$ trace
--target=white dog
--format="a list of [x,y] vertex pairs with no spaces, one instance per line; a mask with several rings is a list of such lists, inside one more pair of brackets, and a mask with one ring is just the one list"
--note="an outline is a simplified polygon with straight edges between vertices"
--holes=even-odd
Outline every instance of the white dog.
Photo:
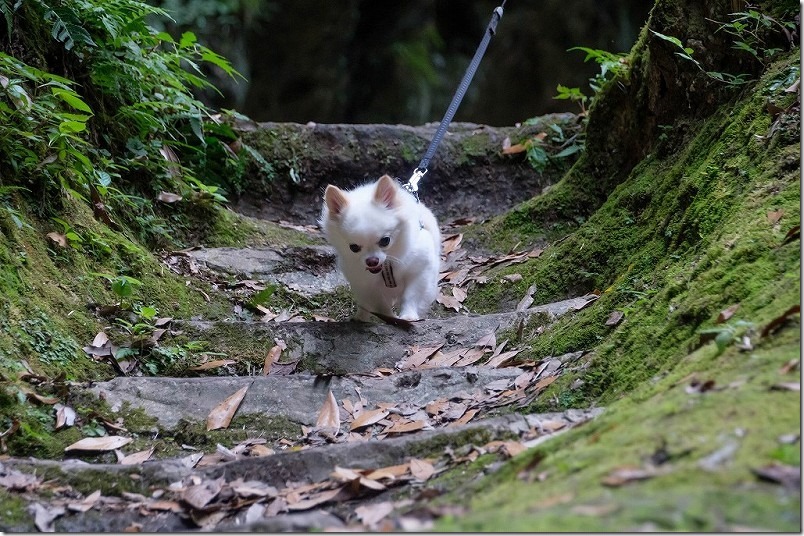
[[434,215],[388,175],[384,175],[376,182],[345,191],[331,185],[326,187],[320,224],[330,244],[337,250],[338,266],[349,282],[358,307],[357,318],[367,322],[374,312],[392,317],[397,306],[399,318],[411,321],[423,319],[437,296],[441,246],[440,232]]

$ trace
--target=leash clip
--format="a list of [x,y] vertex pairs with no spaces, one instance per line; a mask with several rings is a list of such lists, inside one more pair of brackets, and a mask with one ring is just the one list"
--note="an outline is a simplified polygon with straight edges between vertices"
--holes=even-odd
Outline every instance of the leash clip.
[[416,168],[408,181],[408,183],[403,186],[412,193],[418,192],[418,183],[421,179],[428,171],[426,168]]

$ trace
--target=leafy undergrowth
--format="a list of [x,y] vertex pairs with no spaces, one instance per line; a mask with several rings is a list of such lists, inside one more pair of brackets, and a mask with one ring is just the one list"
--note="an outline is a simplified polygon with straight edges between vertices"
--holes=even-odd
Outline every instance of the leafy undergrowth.
[[[756,474],[776,462],[785,474],[799,475],[800,295],[800,148],[796,89],[788,90],[799,76],[797,54],[774,64],[751,91],[698,125],[697,135],[672,156],[649,155],[611,195],[598,211],[565,238],[547,246],[540,257],[502,270],[465,300],[470,311],[491,311],[501,303],[516,303],[530,290],[537,303],[593,291],[601,297],[594,303],[543,331],[536,326],[520,334],[531,348],[517,357],[537,360],[573,351],[586,351],[583,376],[564,375],[529,409],[540,410],[606,404],[605,416],[515,460],[495,476],[478,484],[466,514],[443,520],[439,529],[478,531],[504,526],[510,530],[675,530],[800,529],[800,481],[766,483]],[[475,235],[493,243],[511,222],[509,214]],[[524,225],[517,234],[536,243],[548,233]],[[561,182],[543,197],[563,195]],[[765,105],[769,102],[783,111],[772,114]]]

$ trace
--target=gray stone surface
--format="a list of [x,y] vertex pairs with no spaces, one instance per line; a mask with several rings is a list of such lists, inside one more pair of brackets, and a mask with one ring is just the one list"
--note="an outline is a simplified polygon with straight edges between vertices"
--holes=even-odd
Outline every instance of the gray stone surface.
[[347,283],[336,267],[334,250],[328,246],[309,246],[278,249],[265,247],[261,248],[203,248],[187,252],[198,262],[214,270],[280,284],[307,296],[331,292]]
[[[244,322],[226,322],[224,331],[236,338],[248,338],[252,341],[264,341],[266,353],[273,345],[275,337],[283,339],[288,347],[288,356],[293,359],[303,359],[304,366],[317,373],[342,374],[372,371],[379,367],[392,367],[404,357],[406,350],[415,345],[423,347],[445,343],[443,352],[457,346],[469,347],[489,333],[514,327],[536,315],[546,315],[548,321],[575,309],[587,302],[583,297],[534,307],[523,311],[476,316],[458,315],[449,318],[431,319],[418,322],[409,330],[381,323],[345,322],[254,323]],[[191,338],[209,341],[215,345],[214,330],[220,323],[201,321],[176,322],[176,325]]]
[[311,375],[240,377],[173,378],[163,377],[120,377],[108,382],[96,383],[89,391],[104,398],[115,412],[125,403],[143,409],[147,415],[157,418],[161,426],[170,429],[182,419],[204,420],[213,408],[246,384],[249,388],[238,410],[239,414],[259,414],[265,416],[281,416],[298,423],[313,426],[330,389],[338,401],[347,398],[357,402],[359,391],[371,410],[377,402],[421,406],[438,398],[481,391],[489,382],[503,378],[514,378],[523,371],[515,367],[496,369],[476,367],[433,368],[404,372],[381,378],[377,377],[354,376],[322,378]]

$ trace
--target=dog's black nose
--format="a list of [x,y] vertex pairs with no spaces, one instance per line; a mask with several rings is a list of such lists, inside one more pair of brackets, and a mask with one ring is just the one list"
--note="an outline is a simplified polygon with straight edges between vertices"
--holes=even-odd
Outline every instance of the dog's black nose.
[[379,265],[379,259],[376,257],[367,257],[365,261],[366,265],[370,267],[375,267]]

